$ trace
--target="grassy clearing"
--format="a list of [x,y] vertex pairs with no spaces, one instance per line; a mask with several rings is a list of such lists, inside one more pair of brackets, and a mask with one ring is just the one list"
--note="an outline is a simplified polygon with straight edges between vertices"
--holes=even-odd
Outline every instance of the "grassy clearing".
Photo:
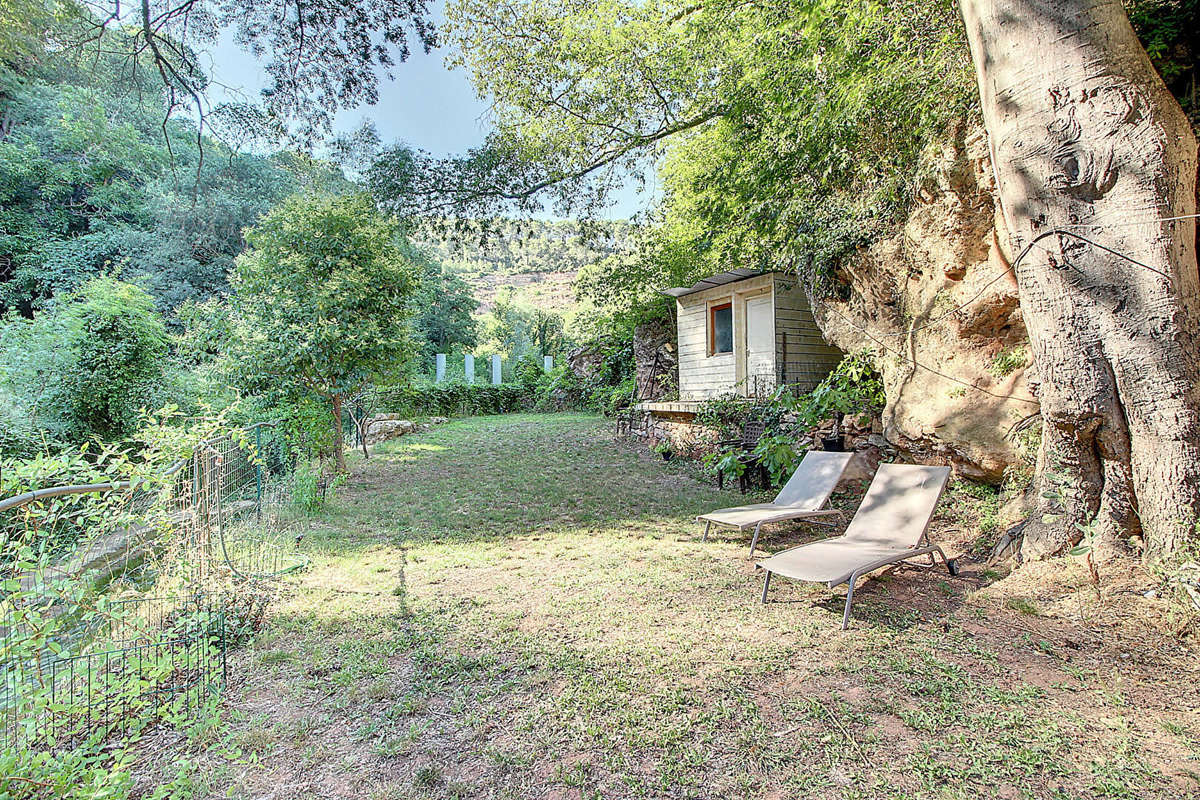
[[[780,580],[767,607],[756,602],[761,584],[740,535],[700,541],[694,514],[743,499],[694,480],[679,467],[610,439],[606,423],[584,415],[464,419],[391,444],[364,462],[305,540],[314,566],[292,578],[264,634],[239,656],[220,734],[148,747],[143,786],[174,776],[179,795],[240,797],[453,798],[745,797],[866,798],[1173,798],[1198,795],[1200,736],[1194,654],[1126,620],[1107,621],[1102,607],[1074,614],[1078,598],[1070,568],[1051,598],[1014,586],[1019,602],[1005,603],[1004,581],[969,562],[960,578],[912,569],[886,574],[862,588],[851,631],[839,631],[842,593]],[[765,548],[780,548],[817,535],[800,523],[767,534]],[[973,535],[959,519],[939,519],[943,539],[962,552]]]

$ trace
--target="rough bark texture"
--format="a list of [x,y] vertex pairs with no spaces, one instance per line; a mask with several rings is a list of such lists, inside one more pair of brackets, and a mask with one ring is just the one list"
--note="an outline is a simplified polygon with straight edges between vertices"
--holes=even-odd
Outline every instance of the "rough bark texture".
[[1188,121],[1153,69],[1117,0],[960,0],[978,79],[1004,221],[1011,238],[1011,256],[1046,231],[1061,227],[1076,232],[1143,263],[1136,265],[1068,235],[1045,237],[1015,268],[1021,307],[1039,376],[1043,418],[1042,473],[1064,476],[1065,514],[1058,524],[1045,525],[1035,518],[1025,532],[1024,555],[1035,558],[1057,553],[1080,537],[1074,523],[1095,523],[1110,542],[1141,529],[1152,557],[1172,551],[1192,533],[1200,500],[1200,397],[1197,339],[1200,293],[1194,220],[1166,220],[1196,212],[1197,145]]

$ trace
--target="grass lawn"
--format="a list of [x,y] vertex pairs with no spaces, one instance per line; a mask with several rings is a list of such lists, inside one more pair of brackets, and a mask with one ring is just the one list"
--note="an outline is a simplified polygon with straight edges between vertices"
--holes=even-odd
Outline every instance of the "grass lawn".
[[[289,578],[262,634],[236,654],[221,723],[189,738],[148,744],[144,785],[173,775],[182,794],[263,798],[596,798],[600,797],[933,798],[1180,798],[1200,795],[1200,722],[1195,653],[1158,630],[1132,567],[1111,578],[1104,604],[1096,604],[1075,565],[1055,565],[1050,580],[1024,585],[1037,566],[1000,580],[967,557],[960,577],[910,568],[888,573],[862,587],[850,631],[839,630],[844,590],[774,580],[771,604],[759,605],[760,578],[747,556],[748,537],[722,534],[702,544],[695,514],[743,501],[628,443],[612,441],[609,423],[587,415],[508,416],[459,420],[378,448],[317,519],[305,541],[313,566]],[[950,492],[934,529],[956,555],[975,537],[972,494]],[[764,536],[767,551],[823,535],[793,523]]]

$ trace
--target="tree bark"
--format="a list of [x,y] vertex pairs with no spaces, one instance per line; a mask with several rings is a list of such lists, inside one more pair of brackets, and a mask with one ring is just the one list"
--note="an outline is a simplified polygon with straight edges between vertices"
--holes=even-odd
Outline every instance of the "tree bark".
[[1073,236],[1058,233],[1040,240],[1015,268],[1021,303],[1039,378],[1043,423],[1039,497],[1055,475],[1062,478],[1061,500],[1041,499],[1042,512],[1059,512],[1057,522],[1029,521],[1023,548],[1025,557],[1039,558],[1059,553],[1080,539],[1079,525],[1095,525],[1101,540],[1114,541],[1142,531],[1148,557],[1166,556],[1194,535],[1200,503],[1200,277],[1197,273],[1195,219],[1167,219],[1196,213],[1197,143],[1188,120],[1153,68],[1117,0],[960,0],[978,81],[1002,212],[1014,254],[1051,229],[1064,228],[1142,263],[1138,265]]
[[346,474],[348,470],[345,459],[342,429],[343,423],[343,394],[332,394],[331,400],[333,421],[333,445],[336,467],[339,474]]

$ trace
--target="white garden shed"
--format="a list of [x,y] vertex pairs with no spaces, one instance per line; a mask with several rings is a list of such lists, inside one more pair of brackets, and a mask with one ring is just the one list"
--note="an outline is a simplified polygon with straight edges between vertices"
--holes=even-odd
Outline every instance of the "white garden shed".
[[781,385],[794,385],[799,392],[811,391],[839,362],[843,353],[826,343],[815,321],[806,296],[795,277],[780,273],[737,269],[702,279],[692,286],[667,289],[664,293],[677,299],[679,400],[682,404],[732,392],[751,397],[765,397]]

